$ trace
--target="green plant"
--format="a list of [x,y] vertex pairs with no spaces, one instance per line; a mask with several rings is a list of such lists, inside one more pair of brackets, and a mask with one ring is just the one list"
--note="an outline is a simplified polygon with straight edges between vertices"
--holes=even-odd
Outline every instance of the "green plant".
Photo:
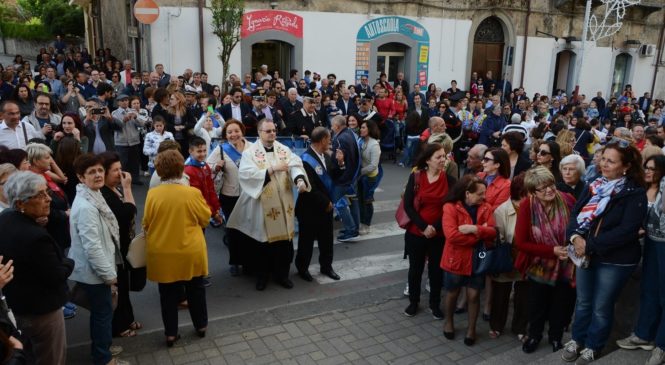
[[[218,57],[222,63],[223,76],[223,80],[227,79],[229,71],[229,61],[232,51],[240,40],[240,28],[242,23],[244,8],[244,0],[212,0],[210,7],[213,19],[213,33],[217,36],[221,43],[220,52]],[[224,92],[227,91],[228,85],[224,81]]]
[[0,22],[0,29],[4,37],[28,40],[41,41],[53,38],[46,28],[41,24],[23,24],[11,22]]
[[71,6],[59,0],[51,0],[42,8],[41,21],[52,35],[61,34],[83,36],[85,28],[83,10],[77,6]]

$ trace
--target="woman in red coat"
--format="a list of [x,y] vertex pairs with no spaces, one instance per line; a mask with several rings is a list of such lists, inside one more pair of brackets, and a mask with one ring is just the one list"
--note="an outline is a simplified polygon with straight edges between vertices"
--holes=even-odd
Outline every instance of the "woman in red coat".
[[492,148],[486,151],[482,160],[483,171],[478,173],[478,176],[485,181],[487,188],[485,199],[486,203],[490,204],[493,210],[506,201],[510,199],[510,162],[508,154],[503,150],[499,148]]
[[444,271],[444,287],[448,292],[445,302],[446,308],[445,312],[446,320],[443,331],[446,339],[453,339],[455,332],[453,318],[455,307],[461,288],[466,287],[467,291],[468,311],[468,327],[464,341],[467,346],[471,346],[475,343],[476,335],[476,322],[479,311],[479,295],[485,283],[485,275],[473,275],[473,258],[474,248],[482,241],[490,245],[495,239],[496,233],[492,207],[485,202],[486,185],[482,179],[473,175],[465,175],[453,188],[450,194],[445,200],[443,211],[443,230],[446,241],[441,262],[441,267]]

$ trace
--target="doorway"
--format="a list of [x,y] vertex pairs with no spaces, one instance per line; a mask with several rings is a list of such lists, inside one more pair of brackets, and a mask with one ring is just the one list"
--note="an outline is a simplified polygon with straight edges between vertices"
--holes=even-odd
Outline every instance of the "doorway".
[[485,19],[480,23],[476,31],[474,38],[472,62],[472,72],[477,72],[479,76],[484,77],[488,71],[492,71],[493,78],[497,81],[503,78],[502,71],[503,57],[505,42],[503,27],[500,20],[496,17],[492,16]]
[[617,55],[615,60],[614,69],[612,80],[612,86],[611,95],[618,96],[629,82],[628,83],[632,60],[632,56],[626,53],[622,53]]
[[556,57],[554,79],[552,95],[556,95],[558,90],[563,90],[567,95],[571,95],[575,86],[574,84],[576,55],[573,51],[565,50],[558,53]]
[[388,43],[378,47],[377,58],[377,63],[376,71],[378,76],[383,72],[385,72],[390,83],[397,79],[397,72],[405,72],[405,77],[408,81],[408,75],[405,69],[405,59],[408,48],[406,45],[399,43]]
[[272,40],[266,40],[268,41],[257,42],[252,45],[251,65],[252,76],[259,70],[261,65],[267,65],[270,75],[274,70],[278,70],[282,78],[287,77],[294,63],[294,47],[290,44],[282,41]]

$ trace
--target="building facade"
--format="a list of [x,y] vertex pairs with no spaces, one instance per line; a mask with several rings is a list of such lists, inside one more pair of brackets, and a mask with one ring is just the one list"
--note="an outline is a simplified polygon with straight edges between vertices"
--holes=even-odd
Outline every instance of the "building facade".
[[[653,91],[654,97],[665,98],[665,77],[661,69],[665,60],[662,50],[665,21],[664,0],[642,0],[640,4],[626,9],[621,28],[615,35],[595,42],[588,41],[582,50],[582,30],[586,0],[410,0],[275,0],[271,1],[247,1],[241,32],[241,39],[230,60],[230,72],[240,74],[254,72],[264,63],[287,79],[290,69],[309,70],[323,74],[334,73],[349,84],[365,74],[373,81],[383,71],[393,80],[398,72],[404,72],[408,81],[426,86],[432,82],[446,89],[452,79],[463,89],[468,88],[471,72],[482,75],[491,70],[495,79],[508,80],[513,87],[523,86],[530,93],[552,94],[557,88],[572,93],[579,76],[580,91],[588,95],[601,91],[605,95],[618,93],[629,83],[637,93]],[[100,40],[115,53],[126,54],[146,70],[161,62],[170,74],[180,74],[186,68],[206,71],[214,84],[222,80],[221,64],[217,56],[220,43],[212,32],[211,14],[203,0],[158,0],[161,15],[151,26],[138,26],[130,15],[134,0],[118,0],[100,6]],[[602,21],[607,8],[600,0],[592,0],[592,12]],[[609,12],[608,22],[615,22],[615,12]],[[121,12],[122,16],[106,17]],[[92,5],[100,0],[88,0]]]

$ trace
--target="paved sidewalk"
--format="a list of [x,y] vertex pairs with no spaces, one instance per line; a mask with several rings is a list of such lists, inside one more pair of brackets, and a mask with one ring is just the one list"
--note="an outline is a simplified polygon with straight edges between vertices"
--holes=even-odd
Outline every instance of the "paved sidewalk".
[[[181,329],[182,339],[171,350],[165,347],[162,333],[147,334],[153,339],[141,345],[132,342],[137,340],[125,339],[116,342],[126,348],[120,358],[141,365],[157,364],[161,365],[174,364],[367,364],[475,364],[519,347],[520,343],[511,335],[505,335],[497,339],[488,339],[488,322],[479,321],[478,340],[475,346],[467,347],[462,343],[466,326],[466,314],[456,316],[457,338],[451,342],[442,336],[443,321],[435,320],[425,308],[414,317],[408,318],[402,313],[408,302],[406,298],[395,295],[389,298],[372,297],[381,301],[358,306],[348,303],[351,307],[280,322],[278,314],[266,317],[261,312],[224,320],[237,328],[226,333],[212,334],[203,339],[198,339],[190,325]],[[84,363],[87,348],[77,348],[70,352],[70,363]],[[533,356],[533,360],[550,353],[549,346],[542,346],[541,351]],[[396,294],[403,286],[392,285],[381,289]],[[313,310],[317,309],[316,303],[297,304]],[[339,299],[343,307],[345,299]],[[181,316],[187,316],[186,312],[181,312]],[[359,292],[356,296],[367,295]]]

